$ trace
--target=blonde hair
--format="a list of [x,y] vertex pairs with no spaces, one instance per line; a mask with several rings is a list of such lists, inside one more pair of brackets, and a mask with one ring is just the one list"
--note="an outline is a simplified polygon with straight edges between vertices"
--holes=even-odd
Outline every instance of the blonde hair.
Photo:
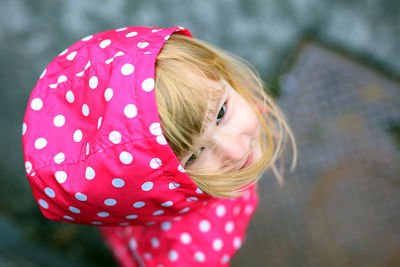
[[254,70],[244,61],[203,41],[174,33],[164,45],[156,60],[155,86],[156,100],[162,128],[168,143],[176,156],[180,159],[189,151],[195,152],[193,145],[193,138],[203,133],[206,120],[211,108],[211,103],[216,99],[219,92],[208,91],[208,98],[203,86],[195,76],[199,76],[216,81],[225,80],[245,99],[251,104],[262,126],[261,135],[259,139],[263,156],[259,161],[246,168],[236,171],[231,171],[235,166],[230,166],[218,171],[186,169],[187,173],[201,190],[213,196],[226,198],[239,196],[250,186],[256,183],[264,170],[271,169],[280,184],[283,185],[283,163],[281,162],[279,172],[277,166],[277,160],[281,159],[289,136],[293,149],[293,158],[291,170],[295,168],[297,156],[295,140],[282,112],[270,96],[264,92],[262,81]]

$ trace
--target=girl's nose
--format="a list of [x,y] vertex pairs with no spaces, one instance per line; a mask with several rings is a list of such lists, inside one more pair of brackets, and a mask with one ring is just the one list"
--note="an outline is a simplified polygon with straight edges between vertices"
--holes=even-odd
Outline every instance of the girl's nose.
[[248,151],[248,148],[246,144],[244,139],[239,135],[231,135],[227,136],[221,137],[217,144],[218,150],[217,154],[218,153],[217,157],[219,157],[223,166],[226,167],[236,162],[243,160],[243,159]]

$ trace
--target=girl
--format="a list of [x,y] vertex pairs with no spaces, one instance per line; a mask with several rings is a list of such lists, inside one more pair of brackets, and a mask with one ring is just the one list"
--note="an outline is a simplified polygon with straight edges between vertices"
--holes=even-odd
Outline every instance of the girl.
[[[128,27],[87,36],[58,55],[42,73],[30,97],[23,125],[23,143],[26,171],[34,195],[44,216],[53,220],[99,226],[101,232],[121,266],[226,266],[243,242],[246,228],[257,204],[255,185],[263,170],[271,169],[282,183],[281,173],[276,170],[277,159],[281,157],[288,135],[293,145],[294,140],[281,112],[270,97],[264,94],[260,80],[243,62],[212,46],[196,39],[184,28],[171,28]],[[294,146],[293,168],[297,151]]]

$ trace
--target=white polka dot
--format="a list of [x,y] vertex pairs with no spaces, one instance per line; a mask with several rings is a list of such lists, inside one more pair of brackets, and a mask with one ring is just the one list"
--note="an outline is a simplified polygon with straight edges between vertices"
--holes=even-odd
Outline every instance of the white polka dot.
[[77,72],[76,76],[81,77],[84,75],[85,71],[82,71],[78,73]]
[[126,219],[135,219],[139,216],[137,215],[128,215],[127,214]]
[[154,88],[154,79],[152,78],[149,78],[145,79],[142,83],[142,89],[147,92],[149,92],[153,90]]
[[86,144],[86,155],[89,155],[90,151],[90,147],[89,142]]
[[87,36],[80,40],[85,41],[86,41],[90,40],[93,36],[94,35],[89,35]]
[[157,136],[162,135],[162,130],[160,124],[161,123],[155,122],[150,125],[149,129],[151,133],[152,134]]
[[144,206],[145,206],[145,202],[139,201],[137,202],[136,202],[132,205],[136,208],[140,208]]
[[120,188],[124,186],[125,184],[124,180],[123,180],[120,178],[114,178],[112,181],[112,185],[117,188]]
[[102,117],[99,117],[97,124],[97,129],[100,129],[102,122]]
[[38,138],[37,140],[36,138],[35,144],[35,148],[38,149],[42,149],[47,146],[47,140],[44,138]]
[[155,158],[151,159],[150,163],[150,167],[153,169],[155,169],[159,168],[162,164],[161,160],[158,158]]
[[89,108],[87,104],[83,104],[82,109],[82,111],[83,115],[87,117],[89,114]]
[[82,131],[78,129],[78,130],[75,131],[73,135],[73,140],[76,142],[80,142],[82,140],[83,136]]
[[167,201],[163,203],[162,202],[161,206],[166,207],[170,207],[174,204],[173,203],[172,201]]
[[55,193],[54,190],[50,189],[52,188],[46,187],[44,191],[45,191],[46,195],[47,195],[51,198],[54,198],[55,197]]
[[56,127],[62,127],[65,123],[65,117],[62,115],[58,115],[54,117],[53,122]]
[[38,201],[39,205],[45,209],[48,209],[49,207],[48,203],[44,200],[43,199],[39,199]]
[[196,191],[196,193],[201,194],[204,192],[199,188],[197,188]]
[[227,234],[232,233],[233,229],[234,229],[234,225],[233,222],[230,221],[225,224],[225,230]]
[[225,215],[226,214],[226,210],[225,206],[221,205],[218,205],[216,209],[216,213],[218,217],[221,217]]
[[170,190],[175,189],[177,189],[175,188],[180,187],[180,184],[174,182],[170,182],[172,183],[169,183],[169,189],[172,189]]
[[133,104],[129,104],[125,106],[124,111],[125,116],[129,118],[133,118],[136,117],[137,113],[137,109],[135,105]]
[[114,58],[111,58],[107,60],[104,62],[107,64],[109,64],[114,61]]
[[57,154],[54,156],[54,162],[58,164],[62,163],[65,159],[65,154],[61,152]]
[[31,162],[27,161],[25,163],[25,169],[28,175],[32,170],[32,166]]
[[126,35],[127,38],[133,37],[137,35],[137,32],[133,31],[135,32],[131,32],[127,34]]
[[170,250],[168,254],[169,260],[172,261],[177,261],[179,257],[178,253],[174,250]]
[[53,89],[57,88],[58,84],[59,83],[53,83],[55,84],[50,84],[49,87]]
[[27,128],[27,127],[26,123],[23,123],[22,126],[22,135],[25,135]]
[[189,233],[182,233],[180,237],[181,242],[185,244],[189,244],[190,243],[192,238],[191,237]]
[[109,101],[110,101],[113,96],[113,92],[112,88],[107,88],[104,93],[105,100],[108,102]]
[[78,208],[70,206],[69,209],[71,212],[76,213],[77,213],[77,214],[81,212]]
[[86,166],[85,175],[86,179],[91,180],[95,178],[95,172],[93,168],[88,166],[87,168]]
[[58,55],[60,56],[66,54],[68,50],[68,48],[64,50]]
[[106,199],[104,202],[105,205],[109,206],[113,206],[117,204],[117,201],[114,199]]
[[167,142],[164,136],[162,135],[158,135],[156,138],[157,143],[159,143],[161,145],[167,145]]
[[182,166],[180,164],[178,167],[178,171],[183,172],[181,173],[185,173],[186,172]]
[[160,243],[158,239],[157,238],[153,238],[152,237],[151,242],[153,248],[158,248],[160,245]]
[[134,71],[134,65],[130,64],[131,63],[127,63],[123,65],[121,69],[121,73],[126,76],[132,74]]
[[68,54],[66,58],[68,59],[66,60],[72,61],[75,57],[77,53],[77,51],[73,51],[75,52],[70,52],[72,53]]
[[239,237],[235,237],[233,243],[234,247],[237,249],[239,249],[240,248],[242,243],[240,238]]
[[148,253],[144,253],[144,258],[147,259],[151,259],[152,257],[152,255],[151,254],[147,252]]
[[127,27],[124,27],[116,29],[116,33],[117,32],[123,31],[127,29]]
[[196,197],[190,197],[185,200],[189,202],[192,201],[198,201],[198,198]]
[[86,65],[84,69],[87,70],[91,65],[91,64],[90,60],[89,60]]
[[94,76],[90,78],[89,81],[89,86],[92,90],[93,89],[97,88],[98,84],[98,78],[95,76]]
[[226,254],[222,257],[221,262],[223,264],[228,263],[228,262],[230,259],[229,255],[227,254]]
[[69,103],[73,103],[75,99],[75,97],[72,91],[68,91],[66,94],[66,99]]
[[169,231],[171,229],[172,225],[172,223],[168,221],[161,223],[161,227],[163,231]]
[[168,35],[163,38],[166,40],[168,40],[170,37],[170,35]]
[[73,221],[75,219],[71,217],[72,216],[64,215],[63,218]]
[[153,215],[156,216],[163,214],[165,212],[162,210],[158,210],[154,212]]
[[121,51],[119,51],[114,55],[114,59],[116,57],[125,55],[125,53]]
[[100,47],[104,49],[105,48],[111,44],[111,40],[107,39],[102,41],[101,41],[99,45]]
[[87,196],[84,194],[80,192],[78,192],[75,194],[75,198],[80,201],[85,201],[87,200]]
[[137,45],[137,47],[142,49],[147,47],[149,44],[148,42],[138,42]]
[[109,139],[112,143],[117,144],[121,142],[121,138],[122,138],[121,134],[117,131],[112,131],[109,135]]
[[145,182],[141,187],[143,191],[148,191],[152,189],[153,187],[153,182]]
[[248,216],[249,215],[253,212],[254,209],[252,205],[247,205],[245,208],[245,212]]
[[91,223],[91,224],[96,225],[101,225],[102,223],[103,222],[94,221],[92,222]]
[[100,217],[108,217],[109,215],[109,213],[107,212],[100,212],[96,214]]
[[36,99],[33,99],[31,103],[31,107],[32,109],[37,111],[41,109],[42,109],[43,105],[43,101],[39,98],[34,98]]
[[57,171],[55,174],[55,176],[56,180],[60,183],[64,183],[66,181],[67,177],[67,176],[66,172],[62,171]]
[[214,240],[212,245],[213,245],[214,250],[218,251],[221,250],[221,249],[223,245],[223,243],[221,239],[218,238]]
[[61,83],[67,81],[67,77],[64,75],[60,75],[58,78],[57,83]]
[[208,232],[210,230],[211,226],[209,222],[210,221],[204,220],[202,220],[199,225],[199,229],[203,232]]
[[189,207],[185,207],[185,208],[178,212],[182,214],[183,213],[185,213],[189,211],[191,209]]
[[119,223],[120,226],[128,226],[131,224],[129,223],[125,222],[123,223]]
[[241,207],[242,206],[236,206],[233,211],[234,215],[236,215],[236,216],[240,213]]
[[42,79],[46,73],[47,69],[44,69],[39,78],[40,79]]
[[137,242],[135,238],[131,238],[129,241],[129,247],[131,250],[135,250],[137,247]]
[[132,163],[133,159],[132,155],[128,152],[125,151],[121,152],[119,157],[120,161],[124,164],[128,164]]
[[204,253],[200,252],[196,252],[194,255],[195,259],[199,262],[203,262],[205,261],[205,257]]

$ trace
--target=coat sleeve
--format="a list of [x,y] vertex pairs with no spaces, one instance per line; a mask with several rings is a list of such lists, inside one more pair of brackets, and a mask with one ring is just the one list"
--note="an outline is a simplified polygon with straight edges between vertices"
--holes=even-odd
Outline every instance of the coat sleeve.
[[158,267],[181,266],[227,266],[244,241],[246,229],[251,217],[254,213],[257,203],[256,193],[249,196],[232,200],[223,200],[214,202],[201,211],[196,212],[161,223],[136,226],[117,227],[113,226],[99,228],[102,234],[120,265],[124,267],[139,266],[154,266]]

